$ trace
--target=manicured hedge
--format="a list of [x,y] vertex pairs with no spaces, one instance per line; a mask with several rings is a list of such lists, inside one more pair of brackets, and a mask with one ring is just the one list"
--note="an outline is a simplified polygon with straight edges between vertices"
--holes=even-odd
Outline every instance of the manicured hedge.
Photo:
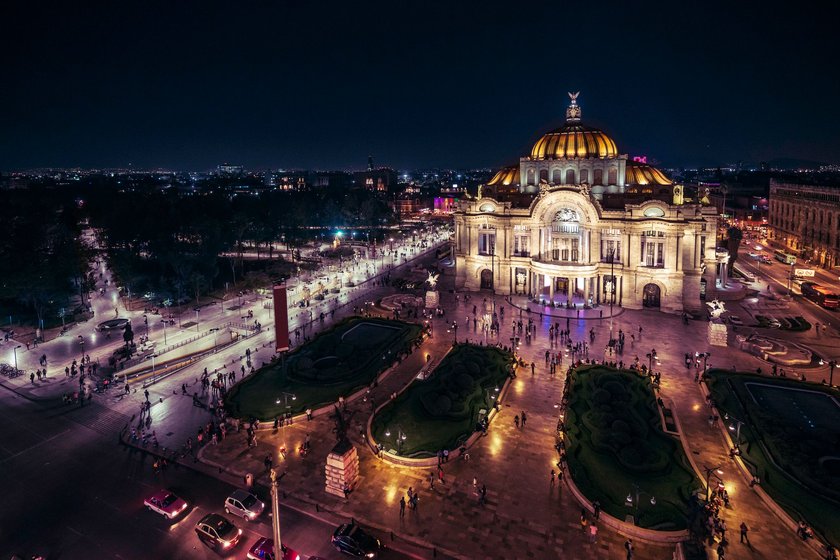
[[752,382],[775,387],[813,391],[839,398],[838,391],[815,383],[804,383],[795,379],[761,376],[753,374],[728,372],[723,370],[710,370],[709,389],[720,410],[745,423],[740,428],[741,446],[741,457],[749,466],[769,495],[796,519],[804,519],[812,528],[835,546],[840,546],[840,459],[833,461],[831,457],[840,458],[840,425],[823,415],[819,417],[825,424],[814,430],[802,421],[802,414],[819,414],[819,411],[791,409],[789,417],[767,409],[756,402],[747,385]]
[[[501,388],[509,375],[512,367],[513,359],[512,355],[495,347],[487,347],[468,344],[458,344],[435,369],[428,379],[415,381],[412,386],[391,403],[379,411],[372,421],[372,432],[374,439],[388,450],[395,449],[405,456],[418,457],[434,456],[440,449],[455,449],[475,431],[481,409],[489,412],[494,402],[488,395],[497,395],[496,388]],[[399,430],[407,435],[399,449],[396,440]]]
[[[231,388],[225,399],[226,409],[234,416],[245,418],[256,417],[262,420],[269,420],[288,411],[297,414],[323,404],[337,401],[340,396],[346,396],[369,384],[383,371],[400,357],[408,354],[419,339],[421,332],[421,326],[400,321],[354,317],[343,320],[334,327],[322,333],[287,357],[284,364],[279,360],[260,369]],[[282,399],[283,392],[295,395],[295,401]],[[388,329],[365,329],[365,325],[387,327]],[[364,330],[352,331],[357,327]]]
[[[599,366],[581,366],[573,374],[565,420],[566,429],[567,459],[571,476],[588,499],[600,501],[604,511],[620,519],[635,513],[633,508],[626,505],[626,496],[631,493],[635,498],[634,484],[643,490],[638,510],[638,525],[667,531],[685,529],[689,522],[689,502],[692,495],[701,485],[690,466],[679,441],[663,432],[652,387],[648,379],[632,371]],[[656,505],[650,505],[650,494],[656,497]]]

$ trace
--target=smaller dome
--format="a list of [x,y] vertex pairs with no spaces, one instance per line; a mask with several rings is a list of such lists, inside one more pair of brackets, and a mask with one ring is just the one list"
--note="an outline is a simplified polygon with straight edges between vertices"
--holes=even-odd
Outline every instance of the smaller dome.
[[518,165],[506,167],[501,169],[487,182],[487,186],[497,187],[502,186],[518,185],[520,181],[520,169]]
[[638,185],[660,185],[665,186],[672,185],[674,182],[667,178],[661,171],[654,167],[649,165],[633,161],[628,161],[626,165],[625,183],[627,186]]

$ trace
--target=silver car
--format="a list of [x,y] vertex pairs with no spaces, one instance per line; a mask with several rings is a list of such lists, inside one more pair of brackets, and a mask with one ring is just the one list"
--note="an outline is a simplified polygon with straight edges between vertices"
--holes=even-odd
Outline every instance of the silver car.
[[247,520],[252,521],[256,519],[264,510],[265,504],[252,494],[245,490],[237,489],[231,495],[226,498],[224,510],[226,513],[239,516]]

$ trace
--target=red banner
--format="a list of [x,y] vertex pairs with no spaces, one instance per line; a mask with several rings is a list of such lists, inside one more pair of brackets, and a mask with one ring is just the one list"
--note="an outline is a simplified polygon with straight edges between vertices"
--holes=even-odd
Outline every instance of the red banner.
[[277,353],[288,351],[290,346],[288,319],[287,294],[285,284],[273,286],[273,303],[275,323],[276,342],[275,349]]

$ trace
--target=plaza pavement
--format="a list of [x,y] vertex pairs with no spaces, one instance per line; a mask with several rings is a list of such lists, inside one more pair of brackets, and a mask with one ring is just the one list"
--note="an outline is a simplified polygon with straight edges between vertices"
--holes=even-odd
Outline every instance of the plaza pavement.
[[[284,464],[288,472],[281,483],[288,499],[322,516],[352,517],[413,541],[435,545],[456,555],[471,558],[624,558],[624,537],[602,526],[596,543],[590,543],[579,527],[580,507],[564,486],[550,486],[548,473],[557,460],[553,445],[557,413],[553,404],[559,400],[564,377],[562,371],[553,379],[548,377],[543,358],[549,324],[555,320],[563,324],[567,310],[549,310],[558,318],[543,317],[531,345],[523,342],[520,356],[537,364],[537,374],[531,378],[530,369],[520,371],[487,435],[470,450],[470,463],[454,460],[444,467],[447,484],[428,488],[428,470],[393,467],[378,460],[364,446],[359,432],[370,413],[370,405],[362,400],[348,404],[351,420],[350,436],[360,453],[362,480],[347,502],[324,493],[324,460],[334,442],[331,421],[324,417],[282,428],[276,434],[260,431],[258,448],[246,450],[243,434],[232,434],[217,446],[204,447],[203,461],[190,465],[236,482],[248,471],[258,475],[259,482],[267,483],[263,461],[267,452],[275,456],[284,439],[289,452]],[[702,392],[682,363],[684,352],[711,351],[710,364],[727,368],[736,363],[739,370],[768,369],[765,363],[734,348],[708,346],[705,321],[693,321],[684,326],[680,318],[653,311],[615,310],[614,332],[637,333],[640,325],[644,326],[641,340],[626,344],[623,359],[628,364],[637,353],[643,363],[648,350],[655,347],[662,366],[662,397],[673,402],[694,461],[699,467],[723,464],[724,478],[732,500],[732,509],[723,512],[730,534],[727,558],[815,558],[814,553],[777,519],[749,487],[729,459],[718,428],[711,429]],[[484,341],[485,336],[464,325],[475,303],[480,309],[486,294],[473,294],[468,306],[448,291],[450,277],[445,275],[441,287],[442,305],[448,316],[435,320],[435,336],[407,359],[371,395],[377,403],[405,385],[419,370],[424,354],[442,355],[452,341],[445,327],[454,319],[459,321],[458,340]],[[163,444],[178,448],[189,432],[208,417],[186,399],[173,394],[174,382],[152,387],[153,415]],[[570,319],[573,340],[587,340],[590,327],[596,330],[595,350],[604,347],[609,335],[608,319],[588,313],[581,319]],[[418,512],[407,511],[404,521],[398,518],[398,500],[410,485],[422,492]],[[673,547],[636,543],[636,558],[672,558]],[[496,309],[506,308],[501,330],[501,344],[509,343],[509,321],[521,313],[498,296]],[[142,399],[138,394],[119,404],[95,397],[113,413],[115,408],[126,419]],[[793,335],[775,332],[778,337],[787,337],[835,351],[834,336],[808,339],[808,333]],[[737,543],[737,527],[743,519],[750,528],[751,549]],[[479,507],[473,486],[473,478],[488,488],[488,505]],[[305,458],[294,453],[307,432],[312,434],[313,451]],[[254,363],[266,362],[273,352],[269,344],[252,348]],[[511,418],[525,409],[529,419],[526,429],[515,429]],[[64,377],[56,379],[51,395],[61,394]],[[244,349],[228,352],[233,366]],[[353,311],[345,306],[336,313],[335,321]],[[807,372],[810,380],[816,373],[827,378],[827,368]],[[371,300],[388,292],[382,288],[371,295]],[[332,321],[328,320],[315,328],[327,328]],[[589,357],[602,358],[594,349]],[[17,390],[28,391],[25,382]]]

